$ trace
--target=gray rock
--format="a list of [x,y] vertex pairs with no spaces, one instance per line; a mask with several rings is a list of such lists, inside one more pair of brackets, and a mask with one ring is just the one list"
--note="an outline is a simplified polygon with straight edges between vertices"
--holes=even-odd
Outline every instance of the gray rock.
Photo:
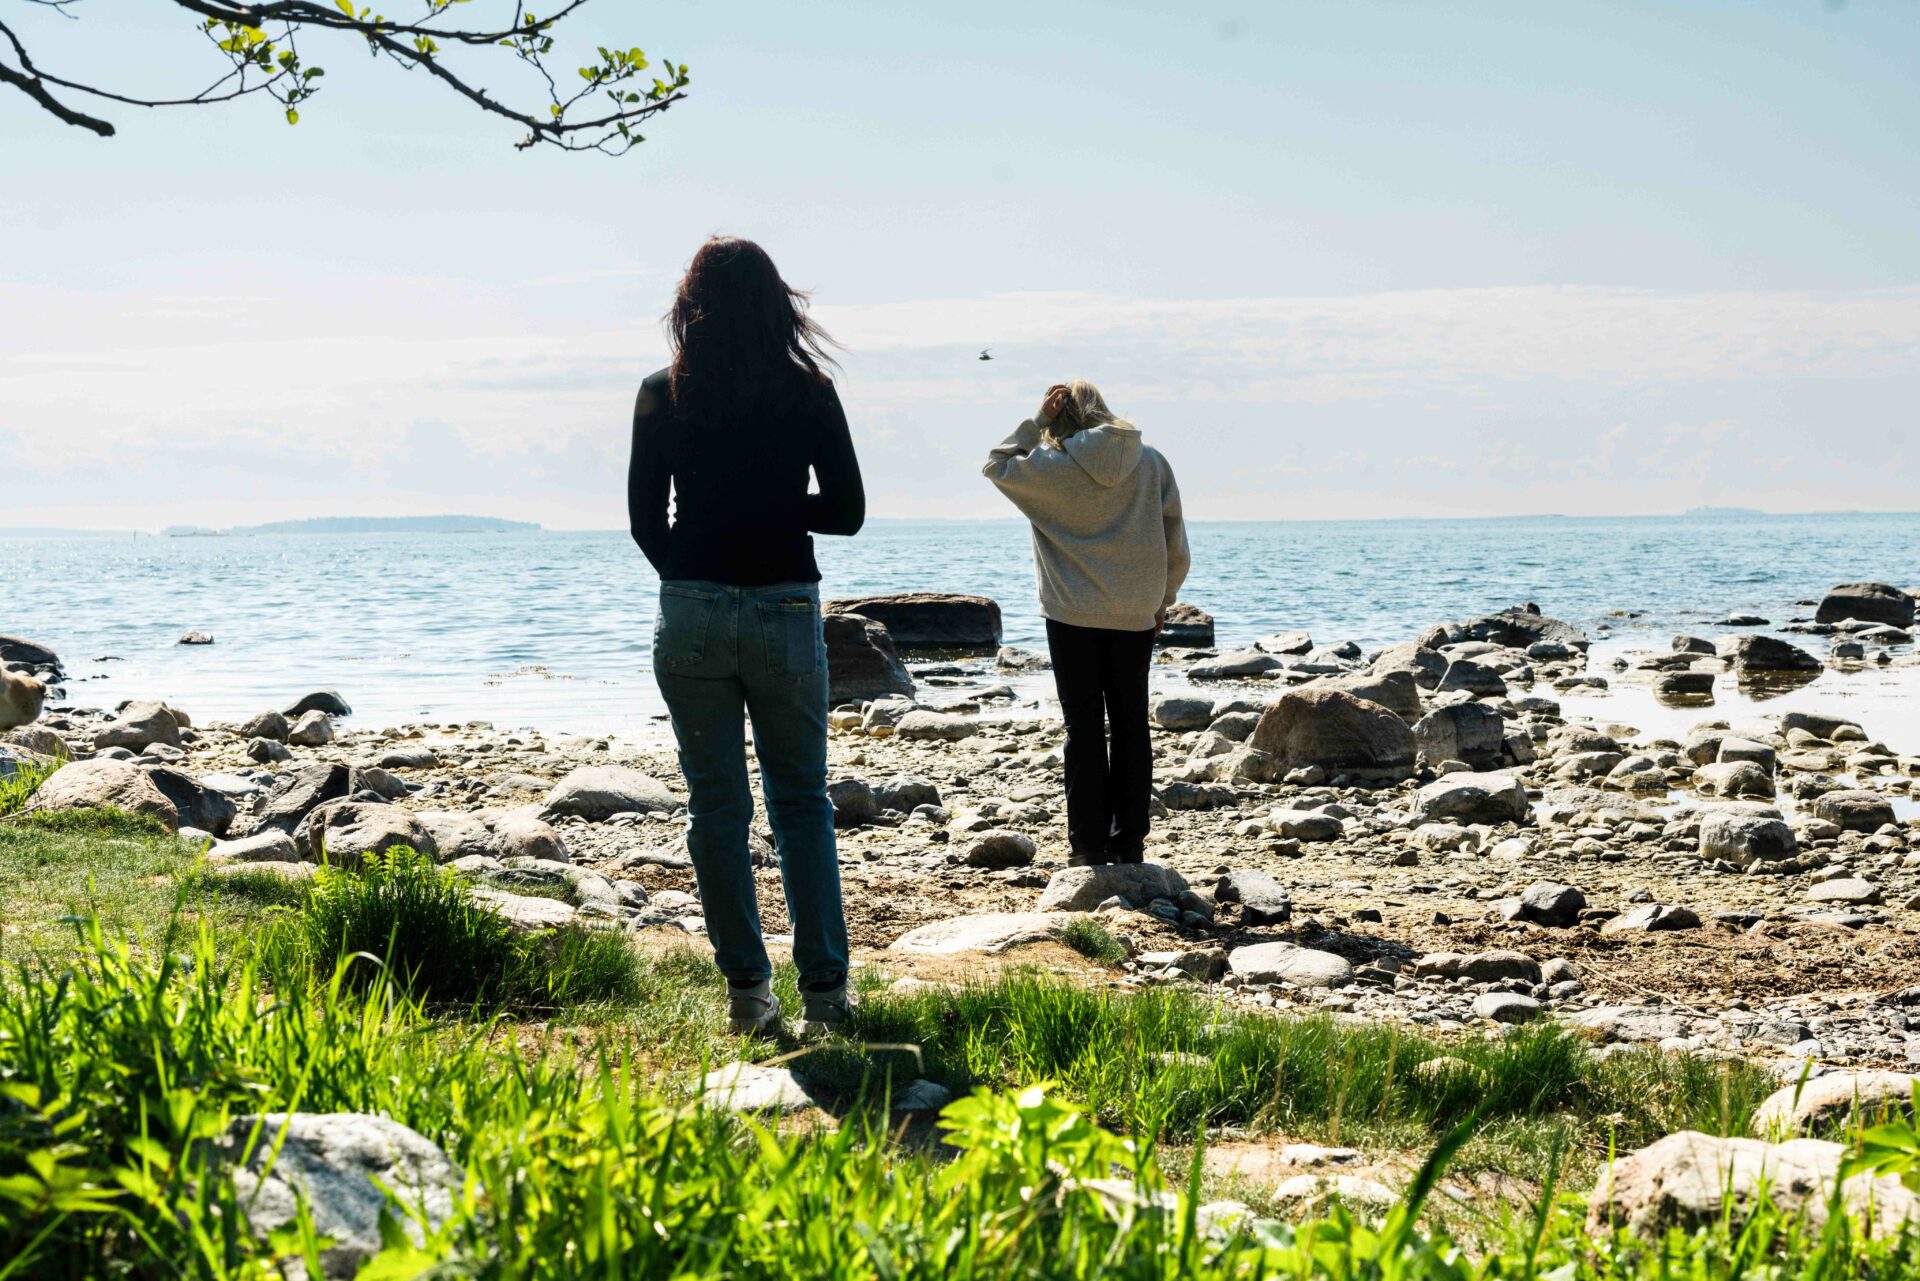
[[1189,603],[1178,602],[1166,609],[1161,630],[1155,643],[1162,647],[1186,647],[1209,648],[1215,644],[1215,620],[1210,613]]
[[[392,1198],[437,1229],[449,1218],[464,1177],[442,1150],[413,1130],[385,1117],[347,1113],[297,1113],[238,1118],[231,1124],[218,1149],[225,1160],[237,1163],[231,1177],[252,1231],[260,1238],[291,1223],[304,1201],[318,1234],[333,1242],[319,1254],[324,1276],[345,1281],[382,1248],[380,1222]],[[417,1243],[422,1239],[418,1227],[404,1209],[392,1216]],[[259,1131],[244,1162],[239,1160],[258,1124]]]
[[1253,748],[1270,756],[1281,773],[1313,765],[1334,772],[1374,778],[1402,778],[1411,772],[1415,756],[1414,736],[1404,720],[1385,707],[1335,689],[1305,687],[1283,693],[1263,714],[1250,741]]
[[910,812],[924,805],[940,806],[943,800],[937,786],[929,779],[919,775],[897,774],[873,786],[874,798],[883,809]]
[[238,731],[243,737],[264,739],[277,743],[285,743],[292,727],[288,718],[280,712],[270,710],[258,714],[243,722]]
[[282,742],[267,738],[256,738],[250,741],[246,749],[246,755],[257,763],[267,764],[291,759],[292,753]]
[[787,1068],[734,1061],[704,1074],[700,1081],[702,1104],[707,1107],[736,1113],[793,1113],[813,1106],[813,1099],[799,1079]]
[[1451,773],[1420,788],[1413,800],[1413,813],[1425,820],[1454,820],[1464,823],[1484,823],[1523,822],[1530,816],[1530,807],[1524,786],[1518,778],[1507,773]]
[[956,1096],[952,1090],[936,1082],[924,1079],[914,1079],[907,1082],[891,1097],[890,1109],[894,1112],[937,1112],[945,1108]]
[[1852,620],[1881,624],[1897,628],[1910,628],[1915,620],[1915,600],[1906,592],[1887,583],[1846,583],[1835,587],[1821,601],[1815,616],[1817,623],[1831,623]]
[[347,797],[351,784],[351,772],[345,764],[321,762],[302,767],[275,784],[256,810],[253,831],[276,829],[292,835],[301,828],[311,811],[322,803]]
[[418,744],[410,744],[389,749],[379,757],[378,764],[383,769],[428,769],[439,765],[439,758],[432,748]]
[[1572,886],[1551,882],[1536,882],[1525,889],[1520,897],[1521,917],[1538,924],[1560,928],[1570,927],[1578,922],[1580,912],[1587,907],[1587,899],[1582,891]]
[[1286,663],[1274,655],[1257,651],[1240,651],[1195,664],[1187,670],[1191,680],[1224,680],[1256,678],[1268,673],[1285,669]]
[[29,809],[47,811],[110,808],[154,817],[170,829],[177,830],[180,825],[179,811],[143,769],[127,762],[98,758],[64,764],[50,775],[30,798]]
[[852,615],[881,622],[897,649],[993,653],[1000,647],[1002,628],[1001,612],[997,603],[988,597],[934,592],[908,592],[829,600],[822,608],[826,615]]
[[1037,905],[1040,913],[1090,911],[1108,899],[1117,896],[1139,908],[1156,898],[1172,899],[1189,887],[1184,878],[1172,869],[1153,863],[1085,867],[1069,867],[1053,874]]
[[1757,863],[1775,862],[1796,857],[1800,850],[1793,830],[1770,808],[1743,805],[1713,807],[1701,812],[1697,848],[1703,859],[1723,859],[1743,869]]
[[311,710],[300,715],[294,722],[287,736],[287,742],[294,746],[321,746],[333,741],[334,735],[332,721],[327,713],[317,710]]
[[962,856],[962,861],[970,866],[989,869],[1031,866],[1037,851],[1035,843],[1023,834],[999,828],[982,833],[969,842]]
[[829,669],[829,705],[880,699],[893,695],[913,695],[916,684],[900,660],[885,623],[854,613],[823,613],[822,622]]
[[1164,729],[1179,732],[1206,728],[1213,719],[1213,700],[1186,696],[1156,695],[1150,702],[1149,715],[1153,722]]
[[1338,955],[1281,942],[1269,942],[1233,948],[1228,955],[1228,966],[1243,982],[1258,984],[1287,983],[1301,987],[1329,989],[1343,987],[1351,983],[1353,976],[1351,964]]
[[1545,1011],[1540,1002],[1528,996],[1512,993],[1495,991],[1483,993],[1474,999],[1472,1011],[1478,1017],[1502,1024],[1524,1024],[1544,1017]]
[[853,778],[840,778],[828,782],[827,793],[833,808],[835,825],[839,827],[851,827],[866,823],[878,817],[880,806],[873,790],[865,781]]
[[176,747],[180,746],[181,719],[175,710],[156,700],[143,700],[129,703],[112,722],[97,731],[94,737],[94,748],[124,747],[134,751],[142,750],[154,742]]
[[267,830],[252,836],[215,844],[208,852],[208,861],[220,863],[293,863],[300,859],[294,843],[288,835],[277,830]]
[[1222,877],[1217,884],[1214,895],[1216,902],[1240,902],[1244,921],[1248,925],[1279,924],[1289,920],[1293,911],[1289,892],[1268,873],[1257,869],[1234,869]]
[[663,782],[631,767],[607,764],[578,766],[558,782],[548,794],[542,805],[542,817],[548,819],[565,816],[576,816],[599,823],[617,813],[672,811],[679,803]]
[[[1690,1130],[1668,1136],[1606,1167],[1589,1200],[1588,1230],[1597,1236],[1621,1226],[1643,1240],[1657,1240],[1671,1227],[1689,1231],[1729,1219],[1736,1233],[1762,1198],[1790,1215],[1803,1214],[1815,1229],[1824,1222],[1847,1148],[1841,1144],[1806,1138],[1775,1145],[1747,1138],[1720,1138]],[[1856,1174],[1841,1186],[1840,1202],[1865,1222],[1865,1231],[1876,1237],[1898,1232],[1901,1223],[1920,1214],[1920,1199],[1891,1176],[1872,1177]]]
[[174,806],[181,825],[202,829],[217,837],[226,835],[237,813],[235,803],[225,795],[207,787],[186,772],[166,766],[146,766],[146,774],[156,787]]
[[1606,922],[1602,929],[1603,934],[1670,931],[1700,928],[1701,922],[1696,913],[1686,907],[1657,904],[1643,905],[1623,913]]
[[1722,637],[1717,643],[1719,655],[1737,671],[1747,673],[1789,672],[1817,672],[1822,669],[1819,660],[1812,655],[1786,642],[1764,635],[1743,635],[1734,637]]
[[330,716],[347,716],[352,714],[352,709],[336,690],[318,690],[305,695],[284,709],[284,715],[290,719],[295,719],[311,711],[318,711]]
[[501,917],[515,932],[532,933],[563,928],[576,923],[579,914],[572,905],[550,897],[518,895],[488,886],[479,886],[471,890],[474,902]]
[[1847,789],[1827,792],[1815,799],[1813,809],[1816,817],[1835,823],[1844,830],[1871,832],[1896,819],[1890,799],[1880,793],[1864,789]]
[[1730,798],[1751,797],[1770,798],[1775,795],[1775,784],[1767,770],[1749,760],[1719,761],[1698,767],[1695,776],[1695,785],[1703,794]]
[[1467,702],[1434,709],[1416,722],[1413,727],[1419,763],[1430,769],[1445,761],[1462,761],[1475,770],[1490,770],[1500,766],[1504,757],[1506,731],[1504,719],[1495,708],[1481,702]]
[[1666,672],[1657,677],[1654,684],[1655,693],[1660,696],[1677,699],[1705,699],[1712,695],[1716,675],[1709,671],[1689,671]]
[[1875,1125],[1887,1112],[1912,1116],[1915,1075],[1897,1071],[1872,1070],[1831,1072],[1783,1087],[1768,1097],[1756,1108],[1751,1124],[1754,1133],[1766,1139],[1844,1128],[1856,1121]]
[[1057,940],[1079,915],[1072,912],[1040,911],[1017,913],[988,913],[959,916],[921,926],[909,931],[890,945],[892,951],[939,955],[973,952],[995,955],[1029,944]]
[[906,741],[956,741],[972,736],[977,728],[973,721],[961,716],[924,709],[915,709],[903,716],[895,727],[897,736]]
[[1404,671],[1411,675],[1420,688],[1436,689],[1448,665],[1448,659],[1437,650],[1412,641],[1388,647],[1375,657],[1368,670],[1378,674]]
[[1883,899],[1879,888],[1866,880],[1856,877],[1839,877],[1817,883],[1810,887],[1807,898],[1814,902],[1865,905],[1879,904]]
[[1437,687],[1438,692],[1463,691],[1479,696],[1505,696],[1508,691],[1507,682],[1493,668],[1469,659],[1459,658],[1451,660]]
[[322,803],[312,811],[295,839],[307,858],[349,868],[378,857],[397,847],[408,847],[429,858],[437,857],[437,846],[429,830],[412,812],[391,804],[337,800]]
[[1399,670],[1375,670],[1369,672],[1318,678],[1302,688],[1327,688],[1338,689],[1387,708],[1410,724],[1419,720],[1424,712],[1414,672]]

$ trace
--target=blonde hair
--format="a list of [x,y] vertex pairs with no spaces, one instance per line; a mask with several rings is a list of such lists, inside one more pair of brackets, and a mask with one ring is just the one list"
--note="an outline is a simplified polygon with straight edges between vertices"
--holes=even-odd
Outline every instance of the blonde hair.
[[1108,425],[1129,429],[1134,428],[1132,423],[1115,415],[1109,408],[1098,388],[1086,379],[1071,379],[1066,384],[1069,394],[1068,402],[1061,414],[1050,423],[1045,433],[1048,440],[1056,446],[1081,430]]

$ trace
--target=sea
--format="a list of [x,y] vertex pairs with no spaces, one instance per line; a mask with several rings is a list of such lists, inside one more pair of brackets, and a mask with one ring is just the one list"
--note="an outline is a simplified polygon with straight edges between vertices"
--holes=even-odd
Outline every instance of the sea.
[[[488,721],[500,728],[659,741],[666,733],[648,659],[658,582],[625,531],[486,533],[310,533],[177,537],[151,535],[0,537],[0,629],[55,648],[68,668],[67,704],[106,707],[134,697],[162,697],[202,721],[241,719],[320,687],[340,690],[362,725]],[[1613,681],[1609,693],[1569,695],[1567,709],[1651,733],[1675,733],[1710,714],[1735,718],[1792,707],[1847,711],[1896,751],[1920,753],[1920,670],[1909,646],[1893,650],[1893,664],[1824,672],[1814,683],[1765,701],[1726,688],[1712,711],[1661,707],[1642,678],[1612,670],[1614,657],[1669,649],[1672,635],[1767,631],[1802,617],[1832,584],[1865,579],[1920,586],[1920,515],[1824,515],[1192,523],[1193,572],[1181,597],[1213,613],[1223,651],[1282,630],[1305,629],[1320,644],[1351,640],[1368,649],[1412,638],[1431,624],[1527,602],[1594,635],[1593,669]],[[1002,605],[1006,644],[1043,648],[1027,527],[1019,521],[871,520],[855,539],[816,539],[825,596],[919,589],[984,594]],[[1044,705],[1051,683],[1043,674],[1016,683],[1023,700]],[[1729,628],[1720,621],[1741,612],[1768,619],[1768,626]],[[1786,636],[1824,658],[1825,637]],[[211,634],[212,645],[177,644],[189,629]],[[964,690],[928,688],[929,698],[958,698]],[[1183,678],[1169,667],[1155,681],[1176,686]]]

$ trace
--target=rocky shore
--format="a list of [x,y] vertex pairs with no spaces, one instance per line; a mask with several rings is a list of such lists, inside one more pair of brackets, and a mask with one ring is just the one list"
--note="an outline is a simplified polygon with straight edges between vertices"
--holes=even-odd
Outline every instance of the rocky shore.
[[[928,594],[829,603],[827,628],[833,695],[832,784],[856,959],[912,982],[949,981],[978,965],[1037,960],[1116,986],[1201,985],[1226,1003],[1485,1035],[1547,1017],[1583,1030],[1598,1047],[1650,1044],[1685,1053],[1776,1060],[1783,1078],[1840,1067],[1914,1070],[1920,1060],[1920,765],[1838,712],[1716,718],[1712,691],[1729,683],[1759,694],[1872,666],[1913,667],[1914,595],[1884,584],[1844,584],[1772,633],[1748,619],[1595,669],[1586,632],[1525,606],[1442,625],[1376,652],[1288,632],[1227,653],[1208,648],[1215,620],[1186,605],[1160,654],[1166,690],[1155,698],[1156,826],[1144,867],[1066,869],[1059,718],[1029,692],[1045,656],[1000,647],[999,608],[989,599]],[[63,668],[46,647],[0,636],[0,775],[53,769],[31,802],[44,809],[109,804],[152,815],[208,848],[212,866],[308,877],[319,857],[347,861],[407,843],[472,876],[491,906],[528,929],[577,920],[682,941],[703,929],[685,845],[684,789],[669,745],[498,731],[484,722],[363,727],[340,692],[315,691],[237,724],[204,724],[158,700],[87,711],[57,700]],[[1660,738],[1608,719],[1567,715],[1559,699],[1639,686],[1698,717],[1685,736]],[[1098,921],[1128,955],[1105,969],[1062,946],[1082,921]],[[785,920],[770,832],[757,831],[763,913],[776,937]]]

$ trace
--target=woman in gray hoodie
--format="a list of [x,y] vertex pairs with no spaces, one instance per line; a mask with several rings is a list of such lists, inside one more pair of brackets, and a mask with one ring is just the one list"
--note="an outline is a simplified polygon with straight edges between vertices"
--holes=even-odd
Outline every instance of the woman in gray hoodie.
[[1140,863],[1148,828],[1152,757],[1147,711],[1148,675],[1156,637],[1189,569],[1189,551],[1175,478],[1162,454],[1142,442],[1140,429],[1114,415],[1092,383],[1076,380],[1049,388],[1040,412],[992,450],[983,472],[1031,521],[1039,594],[1066,731],[1065,767],[1071,864]]

